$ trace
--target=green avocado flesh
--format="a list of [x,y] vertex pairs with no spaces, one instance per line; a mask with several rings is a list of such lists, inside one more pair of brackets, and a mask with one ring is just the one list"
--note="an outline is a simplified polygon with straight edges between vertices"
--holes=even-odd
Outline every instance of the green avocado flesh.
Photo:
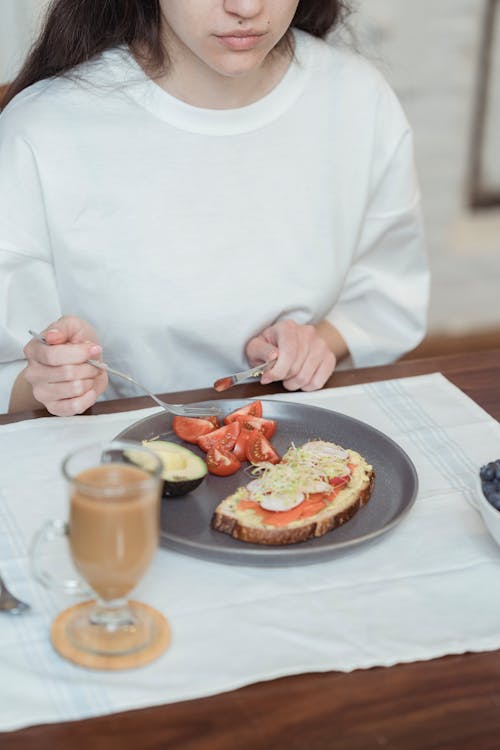
[[[162,478],[163,482],[163,494],[169,496],[182,496],[195,489],[203,480],[207,473],[207,467],[203,459],[188,449],[175,443],[159,440],[143,441],[144,446],[155,453],[161,460],[163,464]],[[146,469],[143,456],[133,451],[128,451],[128,458],[135,463]]]

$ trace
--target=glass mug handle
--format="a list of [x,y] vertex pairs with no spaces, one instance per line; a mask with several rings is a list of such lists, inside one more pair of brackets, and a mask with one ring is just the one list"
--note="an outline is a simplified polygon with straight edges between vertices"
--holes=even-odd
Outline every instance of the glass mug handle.
[[44,567],[40,559],[43,552],[47,547],[51,543],[63,537],[68,537],[69,531],[69,526],[67,522],[58,519],[46,521],[42,527],[36,533],[33,539],[30,551],[30,561],[32,572],[36,580],[47,588],[56,589],[68,594],[76,596],[88,596],[93,594],[89,587],[83,580],[76,576],[74,578],[58,579]]

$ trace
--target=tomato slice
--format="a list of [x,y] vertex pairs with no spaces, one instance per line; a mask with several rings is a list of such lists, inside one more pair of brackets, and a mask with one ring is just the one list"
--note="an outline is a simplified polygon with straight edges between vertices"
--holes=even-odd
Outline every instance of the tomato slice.
[[214,428],[219,428],[221,425],[219,420],[217,416],[213,415],[208,415],[202,418],[208,421],[209,421],[213,424]]
[[296,520],[313,516],[325,509],[327,502],[337,493],[334,491],[330,494],[318,493],[310,494],[304,501],[294,508],[287,511],[270,511],[265,509],[258,503],[252,500],[244,499],[239,501],[238,507],[244,510],[253,509],[266,524],[278,527],[283,527]]
[[260,515],[264,521],[264,523],[279,527],[285,526],[292,522],[301,518],[302,516],[302,509],[300,505],[292,509],[284,512],[268,511],[261,509]]
[[345,486],[349,483],[351,478],[350,474],[338,477],[332,477],[329,481],[330,484],[334,487],[339,487],[341,488]]
[[223,421],[226,425],[233,421],[238,417],[242,415],[261,417],[263,412],[262,407],[262,402],[259,399],[237,409],[226,416]]
[[237,458],[242,462],[247,460],[246,455],[246,445],[248,437],[251,431],[248,430],[242,427],[238,436],[235,444],[232,451]]
[[173,420],[173,428],[176,435],[183,440],[192,443],[196,443],[199,437],[213,431],[215,427],[212,421],[207,419],[194,417],[175,416]]
[[275,464],[281,460],[279,455],[264,434],[258,430],[254,429],[250,433],[247,439],[246,446],[246,454],[247,458],[251,463],[256,464],[263,462],[268,462]]
[[229,451],[219,446],[214,446],[208,450],[205,460],[207,465],[208,471],[213,474],[219,476],[228,476],[235,473],[241,467],[241,463],[235,455]]
[[206,452],[213,447],[217,446],[229,451],[233,448],[240,433],[241,427],[238,422],[234,422],[227,425],[225,425],[207,434],[200,436],[199,440],[197,441],[200,448]]
[[257,430],[263,433],[267,439],[271,439],[275,434],[277,426],[276,420],[244,415],[236,415],[235,420],[239,422],[244,429],[251,430]]

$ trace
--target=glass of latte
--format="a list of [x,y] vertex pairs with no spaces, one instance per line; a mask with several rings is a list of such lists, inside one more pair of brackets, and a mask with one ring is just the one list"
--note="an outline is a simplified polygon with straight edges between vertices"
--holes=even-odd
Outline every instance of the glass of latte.
[[[66,637],[74,648],[97,655],[120,655],[131,654],[148,647],[155,637],[155,621],[148,614],[148,608],[128,600],[129,595],[146,572],[158,547],[162,463],[155,454],[140,444],[127,441],[115,441],[82,447],[65,458],[61,467],[69,489],[69,521],[47,521],[34,539],[31,558],[35,577],[45,585],[81,594],[87,589],[94,597],[83,606],[75,607],[75,613],[66,620]],[[82,580],[62,580],[43,567],[43,556],[50,542],[61,536],[67,536],[72,562]]]

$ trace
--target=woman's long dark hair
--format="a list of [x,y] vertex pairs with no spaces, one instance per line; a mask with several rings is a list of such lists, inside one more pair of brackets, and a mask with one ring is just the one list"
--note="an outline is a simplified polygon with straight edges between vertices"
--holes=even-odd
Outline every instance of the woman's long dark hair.
[[[93,58],[108,49],[125,44],[135,51],[145,50],[151,69],[161,70],[168,60],[161,38],[161,14],[159,0],[53,0],[41,32],[18,75],[9,87],[2,103],[4,107],[17,93],[40,80],[64,74],[76,66]],[[348,11],[346,0],[301,0],[291,25],[319,37],[324,37],[343,20]]]

